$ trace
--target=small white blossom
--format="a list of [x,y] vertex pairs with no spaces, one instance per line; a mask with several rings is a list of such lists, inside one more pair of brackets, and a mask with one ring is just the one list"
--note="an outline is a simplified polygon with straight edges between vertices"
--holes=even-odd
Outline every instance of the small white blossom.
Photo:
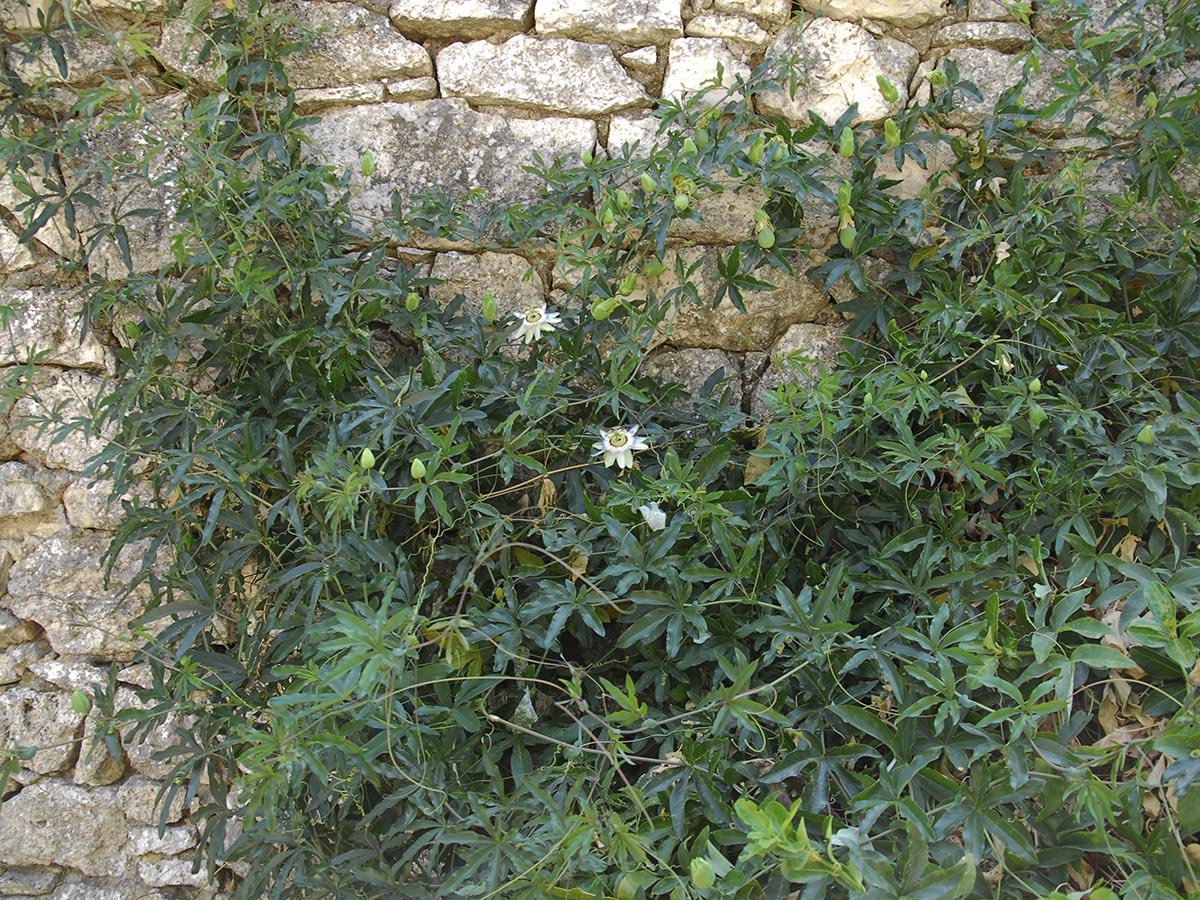
[[665,512],[661,510],[657,502],[653,502],[639,507],[638,509],[649,528],[653,531],[658,531],[663,530],[666,526],[667,517]]
[[996,245],[995,256],[997,262],[1002,262],[1010,257],[1011,245],[1005,241],[1001,241]]
[[633,463],[633,452],[648,449],[648,445],[637,437],[637,426],[627,428],[619,426],[600,431],[602,440],[592,445],[597,453],[603,454],[605,467],[611,467],[615,461],[620,469],[631,467]]
[[520,320],[520,324],[509,336],[514,340],[523,340],[526,345],[530,345],[545,334],[554,331],[556,326],[561,324],[561,314],[549,311],[544,303],[526,309],[522,312],[515,314]]

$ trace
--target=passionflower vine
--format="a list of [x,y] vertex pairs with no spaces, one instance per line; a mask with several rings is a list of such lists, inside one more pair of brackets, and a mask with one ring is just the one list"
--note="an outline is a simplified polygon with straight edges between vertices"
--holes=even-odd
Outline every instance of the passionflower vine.
[[527,346],[540,339],[543,335],[554,331],[556,326],[561,324],[561,314],[549,311],[545,304],[541,304],[527,308],[521,312],[515,314],[520,321],[518,327],[510,335],[513,340],[523,340]]
[[633,465],[633,452],[649,448],[637,435],[637,426],[629,427],[618,426],[600,431],[601,440],[593,444],[594,451],[603,455],[605,467],[611,467],[615,462],[621,470]]

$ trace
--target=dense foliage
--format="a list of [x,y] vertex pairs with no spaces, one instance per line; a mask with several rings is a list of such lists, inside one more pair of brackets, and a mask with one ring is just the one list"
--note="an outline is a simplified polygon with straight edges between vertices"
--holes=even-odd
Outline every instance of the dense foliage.
[[[1029,65],[1060,68],[1056,102],[1028,109],[1014,89],[970,132],[945,130],[946,116],[978,92],[948,64],[931,75],[935,97],[874,128],[844,118],[798,130],[755,112],[752,97],[788,76],[764,66],[720,104],[661,108],[662,150],[546,167],[543,199],[471,218],[449,198],[395,198],[396,221],[366,224],[351,215],[347,177],[308,160],[279,58],[289,44],[268,5],[252,0],[240,11],[217,9],[202,23],[228,68],[220,93],[190,96],[172,143],[181,190],[173,263],[153,276],[93,280],[89,327],[116,329],[121,371],[96,415],[116,436],[96,465],[123,489],[148,478],[154,502],[132,508],[116,545],[143,541],[155,602],[140,623],[155,679],[144,711],[113,712],[110,691],[97,688],[96,705],[142,729],[182,721],[172,793],[202,798],[205,834],[197,859],[220,878],[233,866],[238,897],[784,898],[1195,897],[1200,821],[1200,565],[1199,220],[1195,185],[1200,146],[1200,9],[1188,1],[1126,3],[1106,28],[1067,3]],[[768,416],[752,420],[715,378],[698,395],[642,374],[651,336],[677,305],[696,301],[693,271],[664,297],[645,287],[662,266],[673,219],[695,216],[693,200],[740,183],[765,192],[756,238],[721,251],[718,302],[736,304],[762,285],[763,265],[851,285],[851,333],[837,368],[767,395]],[[562,319],[526,342],[493,308],[431,302],[428,281],[389,249],[420,231],[525,252],[556,264],[570,288],[552,308]],[[0,144],[8,169],[54,188],[41,166],[80,138],[74,124],[97,104],[116,120],[140,111],[88,93],[47,126],[17,116],[39,89],[22,84]],[[896,199],[883,172],[943,145],[955,161],[918,199]],[[82,203],[82,188],[40,189],[25,212],[33,234],[41,211]],[[838,244],[805,254],[807,226],[823,205],[837,216]],[[1104,98],[1124,92],[1134,111],[1116,112]],[[53,48],[60,29],[29,37]]]

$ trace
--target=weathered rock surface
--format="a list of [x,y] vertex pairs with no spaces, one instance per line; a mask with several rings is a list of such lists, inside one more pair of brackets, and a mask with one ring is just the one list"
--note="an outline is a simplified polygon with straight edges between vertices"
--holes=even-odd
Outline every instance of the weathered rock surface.
[[941,47],[967,47],[988,48],[1007,53],[1016,53],[1028,48],[1032,39],[1032,33],[1029,27],[1020,22],[962,22],[945,26],[936,33],[934,41],[935,45]]
[[491,37],[507,37],[525,31],[532,19],[533,0],[456,0],[452,4],[442,0],[396,0],[391,4],[389,15],[394,26],[406,35],[417,37],[453,38],[458,40]]
[[144,884],[129,879],[117,887],[78,881],[61,885],[48,900],[169,900],[164,893],[147,889]]
[[751,16],[764,25],[771,26],[780,26],[787,22],[792,12],[792,5],[791,0],[714,0],[713,9],[718,13]]
[[0,518],[22,517],[42,512],[50,507],[50,501],[42,487],[34,478],[30,467],[22,463],[14,462],[0,463]]
[[117,500],[112,499],[112,482],[107,480],[96,480],[89,476],[82,476],[70,484],[64,492],[63,501],[68,522],[75,527],[102,530],[115,530],[125,516],[121,500],[146,502],[149,498],[149,489],[141,489],[129,492]]
[[[79,253],[79,242],[71,236],[64,214],[60,211],[48,220],[34,235],[35,239],[62,257],[73,258]],[[32,199],[19,187],[11,174],[0,175],[0,205],[13,214],[22,225],[32,222],[37,208],[21,208]],[[26,182],[29,189],[40,195],[52,193],[45,180],[31,173],[22,173],[22,180]],[[17,255],[17,262],[21,259],[20,251],[14,251]],[[20,267],[14,266],[14,272]]]
[[130,637],[129,622],[142,611],[148,599],[148,590],[144,587],[126,597],[122,589],[140,568],[142,546],[129,546],[120,553],[112,570],[110,586],[105,585],[105,568],[100,562],[110,540],[107,536],[58,534],[41,543],[30,555],[13,566],[9,581],[10,608],[18,616],[39,621],[55,651],[61,655],[95,656],[120,660],[131,659],[136,648]]
[[842,347],[842,337],[845,331],[845,324],[818,324],[802,323],[790,327],[771,350],[771,363],[752,391],[751,412],[759,417],[767,411],[768,403],[763,396],[786,383],[803,387],[813,385],[819,377],[821,368],[832,368]]
[[665,382],[677,382],[687,387],[693,396],[699,396],[702,387],[714,373],[723,370],[723,383],[714,389],[713,395],[719,398],[726,387],[730,392],[730,402],[739,406],[742,400],[740,376],[740,365],[737,359],[722,351],[709,349],[686,349],[675,351],[666,351],[658,353],[646,360],[642,367],[644,372]]
[[[130,823],[158,826],[161,812],[156,802],[160,786],[158,782],[144,776],[134,775],[116,788],[116,803]],[[183,815],[183,792],[176,792],[166,813],[165,823],[179,822]]]
[[[180,195],[173,179],[180,166],[173,150],[178,146],[180,115],[187,98],[182,94],[172,94],[146,103],[143,117],[136,122],[123,122],[107,127],[92,127],[88,136],[90,153],[79,157],[65,177],[72,188],[86,184],[89,193],[96,199],[96,205],[78,207],[76,224],[85,241],[99,239],[87,263],[91,272],[118,279],[131,273],[153,272],[174,259],[171,244]],[[92,167],[106,165],[105,160],[128,160],[116,177],[104,184],[83,175]],[[105,231],[106,223],[115,222],[126,231],[131,267],[126,263],[120,241]],[[144,169],[147,178],[130,181],[120,175]]]
[[917,27],[930,24],[947,15],[943,0],[799,0],[799,6],[814,14],[831,18],[858,21],[864,19],[873,19],[907,27]]
[[126,775],[126,766],[123,751],[119,752],[119,758],[114,758],[104,740],[97,741],[96,717],[89,716],[85,721],[79,748],[79,755],[74,768],[74,780],[77,784],[91,786],[102,786],[114,784]]
[[431,276],[443,282],[430,288],[430,296],[443,305],[460,293],[466,298],[465,309],[472,314],[481,314],[484,295],[491,292],[495,300],[497,312],[496,321],[501,326],[513,315],[525,309],[546,302],[541,278],[525,259],[517,255],[489,252],[470,254],[447,252],[438,255],[432,269]]
[[146,884],[157,887],[187,886],[202,887],[207,884],[207,875],[202,869],[198,872],[192,872],[192,860],[190,856],[186,858],[140,859],[137,868],[139,878]]
[[51,893],[61,874],[58,869],[32,869],[10,868],[0,874],[0,896],[9,897],[18,896],[41,896]]
[[49,644],[43,640],[17,644],[0,651],[0,685],[17,683],[22,679],[27,669],[33,664],[49,655],[51,651]]
[[450,97],[461,97],[474,104],[511,106],[546,113],[574,116],[600,115],[631,107],[649,105],[650,100],[643,87],[628,75],[608,47],[560,38],[540,40],[521,33],[498,45],[483,41],[452,44],[438,53],[437,68],[443,95]]
[[750,52],[761,52],[771,43],[771,34],[750,18],[714,13],[704,13],[693,18],[687,25],[686,32],[689,37],[703,37],[723,39],[729,44],[739,46]]
[[0,306],[12,306],[15,310],[0,338],[0,365],[22,364],[36,360],[39,364],[78,368],[103,369],[106,361],[105,350],[93,331],[83,338],[80,320],[84,298],[80,291],[40,288],[23,290],[0,290]]
[[34,265],[36,260],[30,249],[20,242],[19,237],[13,230],[6,225],[0,224],[0,273],[9,273],[21,271]]
[[604,3],[593,0],[536,0],[535,18],[538,35],[566,37],[587,41],[614,42],[636,47],[663,43],[684,33],[679,0],[608,0]]
[[385,17],[349,3],[299,2],[291,0],[281,8],[281,13],[294,16],[317,36],[302,52],[286,56],[282,62],[290,84],[295,89],[313,89],[365,83],[385,78],[431,76],[433,63],[423,47],[399,34]]
[[121,876],[129,863],[126,853],[128,825],[117,804],[115,788],[84,788],[65,781],[46,780],[27,786],[0,806],[0,863],[9,866],[66,866],[94,876]]
[[[829,122],[836,120],[853,104],[857,102],[859,120],[876,121],[898,112],[908,101],[907,84],[918,63],[919,55],[916,49],[898,40],[875,36],[855,23],[819,18],[783,31],[768,51],[769,57],[779,60],[794,56],[799,58],[802,76],[795,98],[782,90],[762,93],[757,100],[761,112],[782,116],[793,124],[807,124],[810,109]],[[880,75],[888,78],[898,89],[899,99],[889,104],[881,95],[877,80]]]
[[196,846],[198,838],[195,828],[189,825],[167,827],[160,836],[158,827],[148,826],[132,828],[129,833],[129,846],[132,853],[139,856],[151,854],[162,855],[175,855],[180,854]]
[[[973,82],[981,91],[982,99],[978,101],[961,93],[957,95],[955,108],[945,119],[946,124],[955,127],[971,127],[991,114],[1001,94],[1020,81],[1024,73],[1024,65],[1021,59],[993,49],[961,48],[948,52],[945,58],[952,58],[957,65],[962,80]],[[1029,82],[1021,92],[1021,103],[1035,109],[1049,103],[1056,95],[1053,85],[1054,78],[1062,72],[1062,65],[1049,54],[1043,59],[1040,73],[1031,74]],[[1039,127],[1052,127],[1054,123],[1035,123]]]
[[[67,78],[62,76],[54,51],[48,42],[42,42],[37,53],[27,59],[23,46],[13,46],[6,54],[7,62],[13,73],[27,83],[43,82],[53,85],[92,85],[106,77],[120,79],[125,77],[128,60],[123,58],[119,48],[126,36],[120,32],[114,33],[112,42],[100,36],[86,36],[64,29],[56,34],[63,58],[67,65]],[[144,61],[136,64],[144,68]]]
[[29,688],[15,688],[0,693],[0,746],[14,745],[38,748],[32,759],[25,763],[26,767],[39,774],[44,775],[62,772],[73,763],[78,751],[78,735],[84,717],[72,709],[70,695],[63,692],[42,692]]
[[[79,371],[65,371],[56,376],[48,374],[44,381],[32,384],[28,394],[16,402],[11,418],[11,437],[15,444],[48,467],[82,472],[90,459],[104,447],[106,442],[90,425],[85,427],[79,423],[88,416],[90,405],[103,389],[104,383],[99,377]],[[66,428],[73,422],[79,427]]]
[[522,168],[533,163],[535,152],[548,162],[560,156],[576,157],[595,146],[596,124],[583,119],[519,120],[473,110],[461,99],[384,104],[330,112],[308,130],[314,142],[308,152],[333,165],[358,173],[363,155],[371,152],[377,168],[371,179],[354,173],[355,209],[367,219],[380,222],[391,217],[390,194],[394,188],[407,198],[439,189],[460,197],[473,187],[482,189],[491,202],[506,204],[534,198],[542,182]]
[[[718,38],[691,37],[676,39],[671,42],[667,68],[663,86],[663,98],[684,99],[714,82],[718,74],[718,68],[722,69],[721,86],[728,87],[733,85],[735,75],[748,76],[750,72],[748,65],[736,58],[723,41]],[[724,91],[712,90],[704,99],[712,105],[724,100]]]
[[4,649],[33,640],[40,633],[40,629],[35,622],[19,619],[8,610],[0,608],[0,649]]

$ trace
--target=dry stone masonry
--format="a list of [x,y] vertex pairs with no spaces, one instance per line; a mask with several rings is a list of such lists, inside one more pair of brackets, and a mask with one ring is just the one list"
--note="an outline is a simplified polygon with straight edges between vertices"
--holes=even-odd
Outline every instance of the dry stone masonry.
[[[479,190],[500,204],[533,198],[539,182],[526,168],[536,160],[652,147],[658,123],[649,113],[659,98],[685,99],[723,71],[728,83],[767,58],[794,57],[803,73],[797,94],[769,93],[756,98],[760,110],[801,125],[812,110],[831,121],[857,103],[859,122],[876,123],[935,89],[924,76],[949,58],[985,91],[985,103],[964,105],[951,125],[969,127],[1022,70],[1018,57],[1040,24],[1019,21],[1002,0],[665,0],[279,0],[279,10],[318,34],[307,50],[286,63],[300,110],[318,117],[309,129],[311,157],[351,172],[356,212],[370,228],[391,216],[391,192]],[[176,900],[220,895],[191,865],[199,824],[179,796],[160,814],[155,796],[171,768],[154,754],[174,740],[169,727],[136,741],[128,732],[96,746],[96,717],[72,702],[73,693],[104,681],[115,664],[117,707],[133,707],[147,672],[136,664],[130,625],[149,599],[145,591],[122,593],[142,561],[139,552],[124,552],[106,581],[100,561],[122,514],[106,488],[82,473],[106,435],[62,426],[85,418],[114,364],[107,340],[78,330],[81,293],[61,278],[62,263],[81,254],[60,216],[42,223],[30,247],[18,242],[27,196],[6,176],[0,179],[0,307],[10,310],[0,340],[0,367],[22,393],[0,420],[0,747],[31,747],[0,806],[0,897],[48,900]],[[726,306],[686,308],[671,316],[656,335],[649,369],[696,387],[718,371],[749,415],[763,414],[763,393],[798,375],[782,358],[832,365],[845,324],[832,295],[806,276],[767,272],[775,290],[747,295],[748,314]],[[29,28],[49,0],[34,0],[29,11],[0,0],[0,49],[16,72],[55,80],[59,106],[102,78],[128,78],[151,97],[143,130],[106,130],[92,145],[97,158],[138,157],[162,139],[156,124],[178,119],[185,95],[163,85],[186,83],[193,94],[216,91],[222,72],[187,19],[168,17],[166,0],[75,0],[76,14],[95,17],[117,33],[134,29],[153,55],[132,68],[99,36],[66,43],[71,75],[63,79],[51,54],[26,61],[11,45],[12,35]],[[418,234],[396,254],[443,280],[432,296],[443,301],[463,293],[473,309],[491,292],[501,314],[553,298],[568,277],[541,257],[494,252]],[[749,189],[718,194],[697,206],[702,221],[679,223],[671,232],[666,271],[651,288],[670,290],[678,259],[698,266],[703,299],[718,248],[750,237],[761,193]],[[170,155],[160,156],[154,193],[124,196],[120,183],[108,186],[124,208],[133,270],[151,272],[169,257],[173,196]],[[118,244],[104,235],[89,264],[111,277],[128,271]],[[808,219],[817,247],[834,241],[837,214],[815,208]],[[931,173],[907,165],[897,192],[917,197]],[[900,96],[889,103],[877,87],[881,75],[894,83]],[[96,159],[68,160],[67,183]],[[100,222],[86,218],[78,223],[87,239]],[[1055,72],[1048,61],[1037,84],[1047,85]],[[375,171],[363,176],[362,159],[370,153]]]

